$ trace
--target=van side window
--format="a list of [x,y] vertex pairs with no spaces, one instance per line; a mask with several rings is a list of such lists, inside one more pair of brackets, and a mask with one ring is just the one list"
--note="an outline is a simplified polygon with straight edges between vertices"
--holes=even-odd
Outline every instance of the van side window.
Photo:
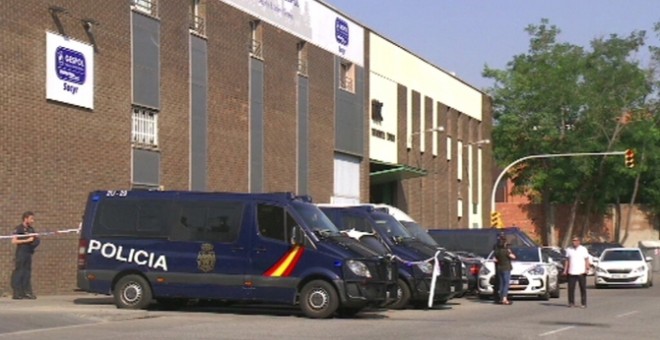
[[236,241],[241,228],[244,204],[240,202],[217,201],[215,202],[182,202],[178,204],[178,221],[172,231],[170,238],[176,241],[193,241],[216,242],[223,242],[227,243]]
[[102,202],[99,207],[99,212],[93,226],[92,236],[143,237],[167,237],[172,221],[171,206],[171,202],[163,200],[122,199],[116,200],[109,199]]
[[257,211],[258,229],[261,236],[286,242],[289,243],[289,236],[292,235],[292,228],[297,224],[290,214],[286,212],[284,208],[278,206],[259,204],[257,207]]

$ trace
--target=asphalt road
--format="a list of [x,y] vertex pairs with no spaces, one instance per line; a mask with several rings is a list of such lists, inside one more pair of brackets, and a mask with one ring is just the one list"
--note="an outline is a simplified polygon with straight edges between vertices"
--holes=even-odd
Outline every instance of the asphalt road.
[[[562,284],[561,298],[548,301],[515,299],[512,306],[497,305],[474,298],[455,299],[445,306],[428,310],[375,310],[364,312],[351,319],[312,320],[304,317],[296,309],[263,305],[221,307],[215,306],[191,306],[179,311],[166,311],[155,309],[147,311],[116,310],[109,297],[86,295],[41,297],[33,301],[0,299],[0,339],[184,339],[379,339],[567,339],[655,339],[660,337],[660,285],[648,289],[638,288],[594,289],[589,278],[588,309],[566,308],[566,287]],[[655,282],[660,282],[660,275],[656,275]]]

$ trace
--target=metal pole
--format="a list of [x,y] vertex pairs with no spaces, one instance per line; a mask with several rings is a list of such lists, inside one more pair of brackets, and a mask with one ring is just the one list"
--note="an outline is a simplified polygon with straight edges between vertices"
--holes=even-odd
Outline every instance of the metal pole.
[[491,213],[496,211],[495,206],[495,195],[500,181],[503,177],[508,171],[511,167],[523,161],[530,159],[546,158],[567,157],[591,156],[612,155],[624,155],[626,151],[612,151],[610,152],[605,152],[583,153],[573,153],[551,154],[543,154],[526,156],[518,159],[509,164],[506,168],[504,168],[495,181],[491,195]]

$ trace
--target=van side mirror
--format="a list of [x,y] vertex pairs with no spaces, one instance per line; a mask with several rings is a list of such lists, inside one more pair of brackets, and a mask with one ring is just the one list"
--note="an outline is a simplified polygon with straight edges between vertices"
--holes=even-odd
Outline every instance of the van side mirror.
[[646,256],[645,258],[646,262],[652,262],[653,260],[653,258],[649,256]]
[[292,244],[304,245],[306,236],[304,231],[301,226],[297,225],[296,225],[292,228],[291,243]]

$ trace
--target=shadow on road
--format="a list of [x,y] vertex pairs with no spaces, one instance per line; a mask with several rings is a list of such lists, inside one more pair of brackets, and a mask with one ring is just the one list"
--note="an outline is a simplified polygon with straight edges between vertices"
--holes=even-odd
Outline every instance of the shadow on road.
[[578,322],[558,321],[543,321],[538,323],[541,324],[546,325],[567,326],[592,327],[599,328],[611,328],[611,325],[603,323]]

